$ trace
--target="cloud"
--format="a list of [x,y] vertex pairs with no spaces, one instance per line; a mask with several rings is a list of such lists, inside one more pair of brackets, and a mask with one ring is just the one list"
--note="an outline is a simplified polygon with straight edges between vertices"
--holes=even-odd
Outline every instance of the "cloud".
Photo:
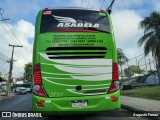
[[[17,22],[17,23],[13,25],[9,24],[9,28],[5,23],[1,24],[3,26],[0,26],[0,35],[2,39],[1,40],[0,48],[0,52],[9,57],[10,59],[11,57],[12,48],[7,44],[18,45],[23,45],[23,48],[15,47],[14,56],[14,60],[18,60],[14,62],[13,72],[13,76],[18,76],[18,77],[23,73],[24,67],[25,64],[32,61],[32,44],[29,43],[29,39],[33,39],[34,35],[34,28],[33,24],[29,22],[22,19]],[[3,69],[6,69],[6,73],[8,72],[9,68],[10,67],[6,68],[5,67],[1,61],[0,63],[0,67],[1,65]],[[14,32],[14,36],[13,34],[12,32]],[[1,68],[0,70],[2,70]]]
[[136,43],[140,37],[141,35],[142,37],[142,31],[138,29],[139,22],[143,19],[142,18],[138,13],[133,10],[129,10],[125,9],[125,10],[116,11],[112,13],[111,17],[112,17],[113,26],[115,34],[116,44],[117,42],[117,47],[125,48],[126,47],[133,47],[133,43],[136,44]]
[[115,3],[114,8],[119,9],[127,9],[132,8],[136,6],[136,7],[140,7],[144,4],[145,0],[122,0],[124,1],[119,0],[117,1],[115,1]]
[[[82,2],[82,0],[73,0],[75,1],[72,0],[71,4],[72,3],[71,5],[70,3],[70,6],[75,7],[81,7],[81,3],[82,3],[82,7],[84,8],[88,8],[86,7],[99,10],[101,6],[101,2],[98,0],[93,0],[95,1],[91,0],[90,1],[90,3],[89,0],[83,0],[83,3]],[[88,1],[89,2],[89,6],[88,3]]]
[[[140,21],[143,20],[142,16],[134,10],[124,9],[125,10],[114,11],[111,16],[112,18],[113,26],[115,34],[115,38],[117,46],[117,48],[122,48],[125,54],[129,59],[132,58],[134,58],[133,59],[129,61],[129,65],[137,65],[137,62],[144,56],[141,54],[143,54],[144,53],[143,48],[143,46],[139,48],[137,44],[137,42],[142,35],[143,37],[143,30],[139,30],[138,27]],[[151,54],[149,54],[146,58],[148,63],[148,59],[151,59],[152,62],[153,58]],[[144,64],[145,63],[145,59],[144,58],[140,61],[140,65]],[[127,67],[127,65],[124,65],[124,67]],[[136,58],[134,57],[138,56],[140,56]],[[141,66],[142,68],[146,66]],[[141,56],[138,55],[142,55],[142,56]],[[153,64],[152,65],[153,67]]]
[[154,5],[156,6],[154,8],[155,10],[160,12],[160,2]]
[[40,8],[38,5],[38,2],[35,0],[29,0],[25,1],[19,0],[4,0],[6,1],[2,1],[4,2],[0,4],[3,4],[3,7],[1,7],[5,10],[4,12],[5,16],[6,14],[8,18],[9,16],[12,20],[16,18],[17,16],[19,19],[20,15],[21,17],[24,16],[22,17],[29,15],[30,13],[34,13],[38,11]]

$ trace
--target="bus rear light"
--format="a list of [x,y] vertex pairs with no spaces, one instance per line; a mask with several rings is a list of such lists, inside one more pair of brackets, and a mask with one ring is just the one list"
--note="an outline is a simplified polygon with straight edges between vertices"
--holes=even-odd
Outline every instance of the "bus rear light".
[[38,102],[35,104],[39,107],[44,107],[44,105],[42,103]]
[[42,84],[41,77],[40,64],[36,64],[34,67],[34,84],[39,85],[41,85]]
[[112,80],[114,81],[118,81],[119,80],[118,71],[118,64],[113,62],[112,68],[113,66],[112,73]]
[[49,10],[49,8],[44,8],[45,11]]
[[48,97],[44,90],[42,85],[34,85],[33,88],[33,93],[39,96],[44,97]]
[[119,90],[119,82],[118,69],[118,64],[113,62],[112,68],[113,66],[112,73],[112,82],[108,91],[108,94],[115,92],[118,90]]
[[117,97],[116,96],[112,96],[110,97],[112,102],[116,102],[117,101]]
[[40,64],[36,64],[34,67],[34,79],[33,92],[35,94],[42,97],[47,97],[47,95],[43,88],[42,84],[41,73]]
[[100,10],[101,13],[105,13],[105,11],[101,9]]
[[[112,81],[112,82],[109,89],[107,93],[109,94],[117,91],[118,89],[119,91],[119,86],[115,86],[115,83],[116,81]],[[119,81],[117,81],[117,82],[118,82]]]
[[34,84],[42,85],[40,84],[42,84],[41,79],[41,73],[39,72],[35,72],[34,75]]

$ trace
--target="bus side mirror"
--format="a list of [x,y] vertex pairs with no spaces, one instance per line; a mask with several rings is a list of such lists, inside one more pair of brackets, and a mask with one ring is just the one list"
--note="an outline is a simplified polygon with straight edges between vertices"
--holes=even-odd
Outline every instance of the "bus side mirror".
[[109,9],[107,10],[110,15],[112,11]]

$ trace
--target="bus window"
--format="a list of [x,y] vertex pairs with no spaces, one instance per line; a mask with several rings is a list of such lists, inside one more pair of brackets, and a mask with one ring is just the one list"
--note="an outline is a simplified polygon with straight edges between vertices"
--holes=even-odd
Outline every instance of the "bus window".
[[[100,16],[99,13],[101,12],[97,11],[79,10],[67,10],[63,9],[61,10],[52,10],[52,15],[42,15],[41,30],[40,28],[41,33],[50,32],[52,32],[62,30],[93,30],[106,32],[110,33],[110,28],[108,18],[107,19],[106,15]],[[71,13],[73,14],[70,14]]]

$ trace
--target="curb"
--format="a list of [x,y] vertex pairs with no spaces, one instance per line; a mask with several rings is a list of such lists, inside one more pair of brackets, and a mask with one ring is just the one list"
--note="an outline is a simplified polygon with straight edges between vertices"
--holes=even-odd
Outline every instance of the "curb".
[[0,102],[3,101],[10,99],[16,96],[14,93],[12,96],[4,96],[6,97],[2,96],[2,99],[1,97]]
[[[148,112],[149,113],[155,114],[154,113],[154,112],[149,111],[145,111],[141,109],[135,108],[135,107],[122,104],[121,103],[121,107],[130,111],[137,113],[138,111],[139,114],[143,114]],[[160,120],[160,110],[159,113],[157,117],[146,116],[148,117],[146,118],[149,118],[153,120]]]

